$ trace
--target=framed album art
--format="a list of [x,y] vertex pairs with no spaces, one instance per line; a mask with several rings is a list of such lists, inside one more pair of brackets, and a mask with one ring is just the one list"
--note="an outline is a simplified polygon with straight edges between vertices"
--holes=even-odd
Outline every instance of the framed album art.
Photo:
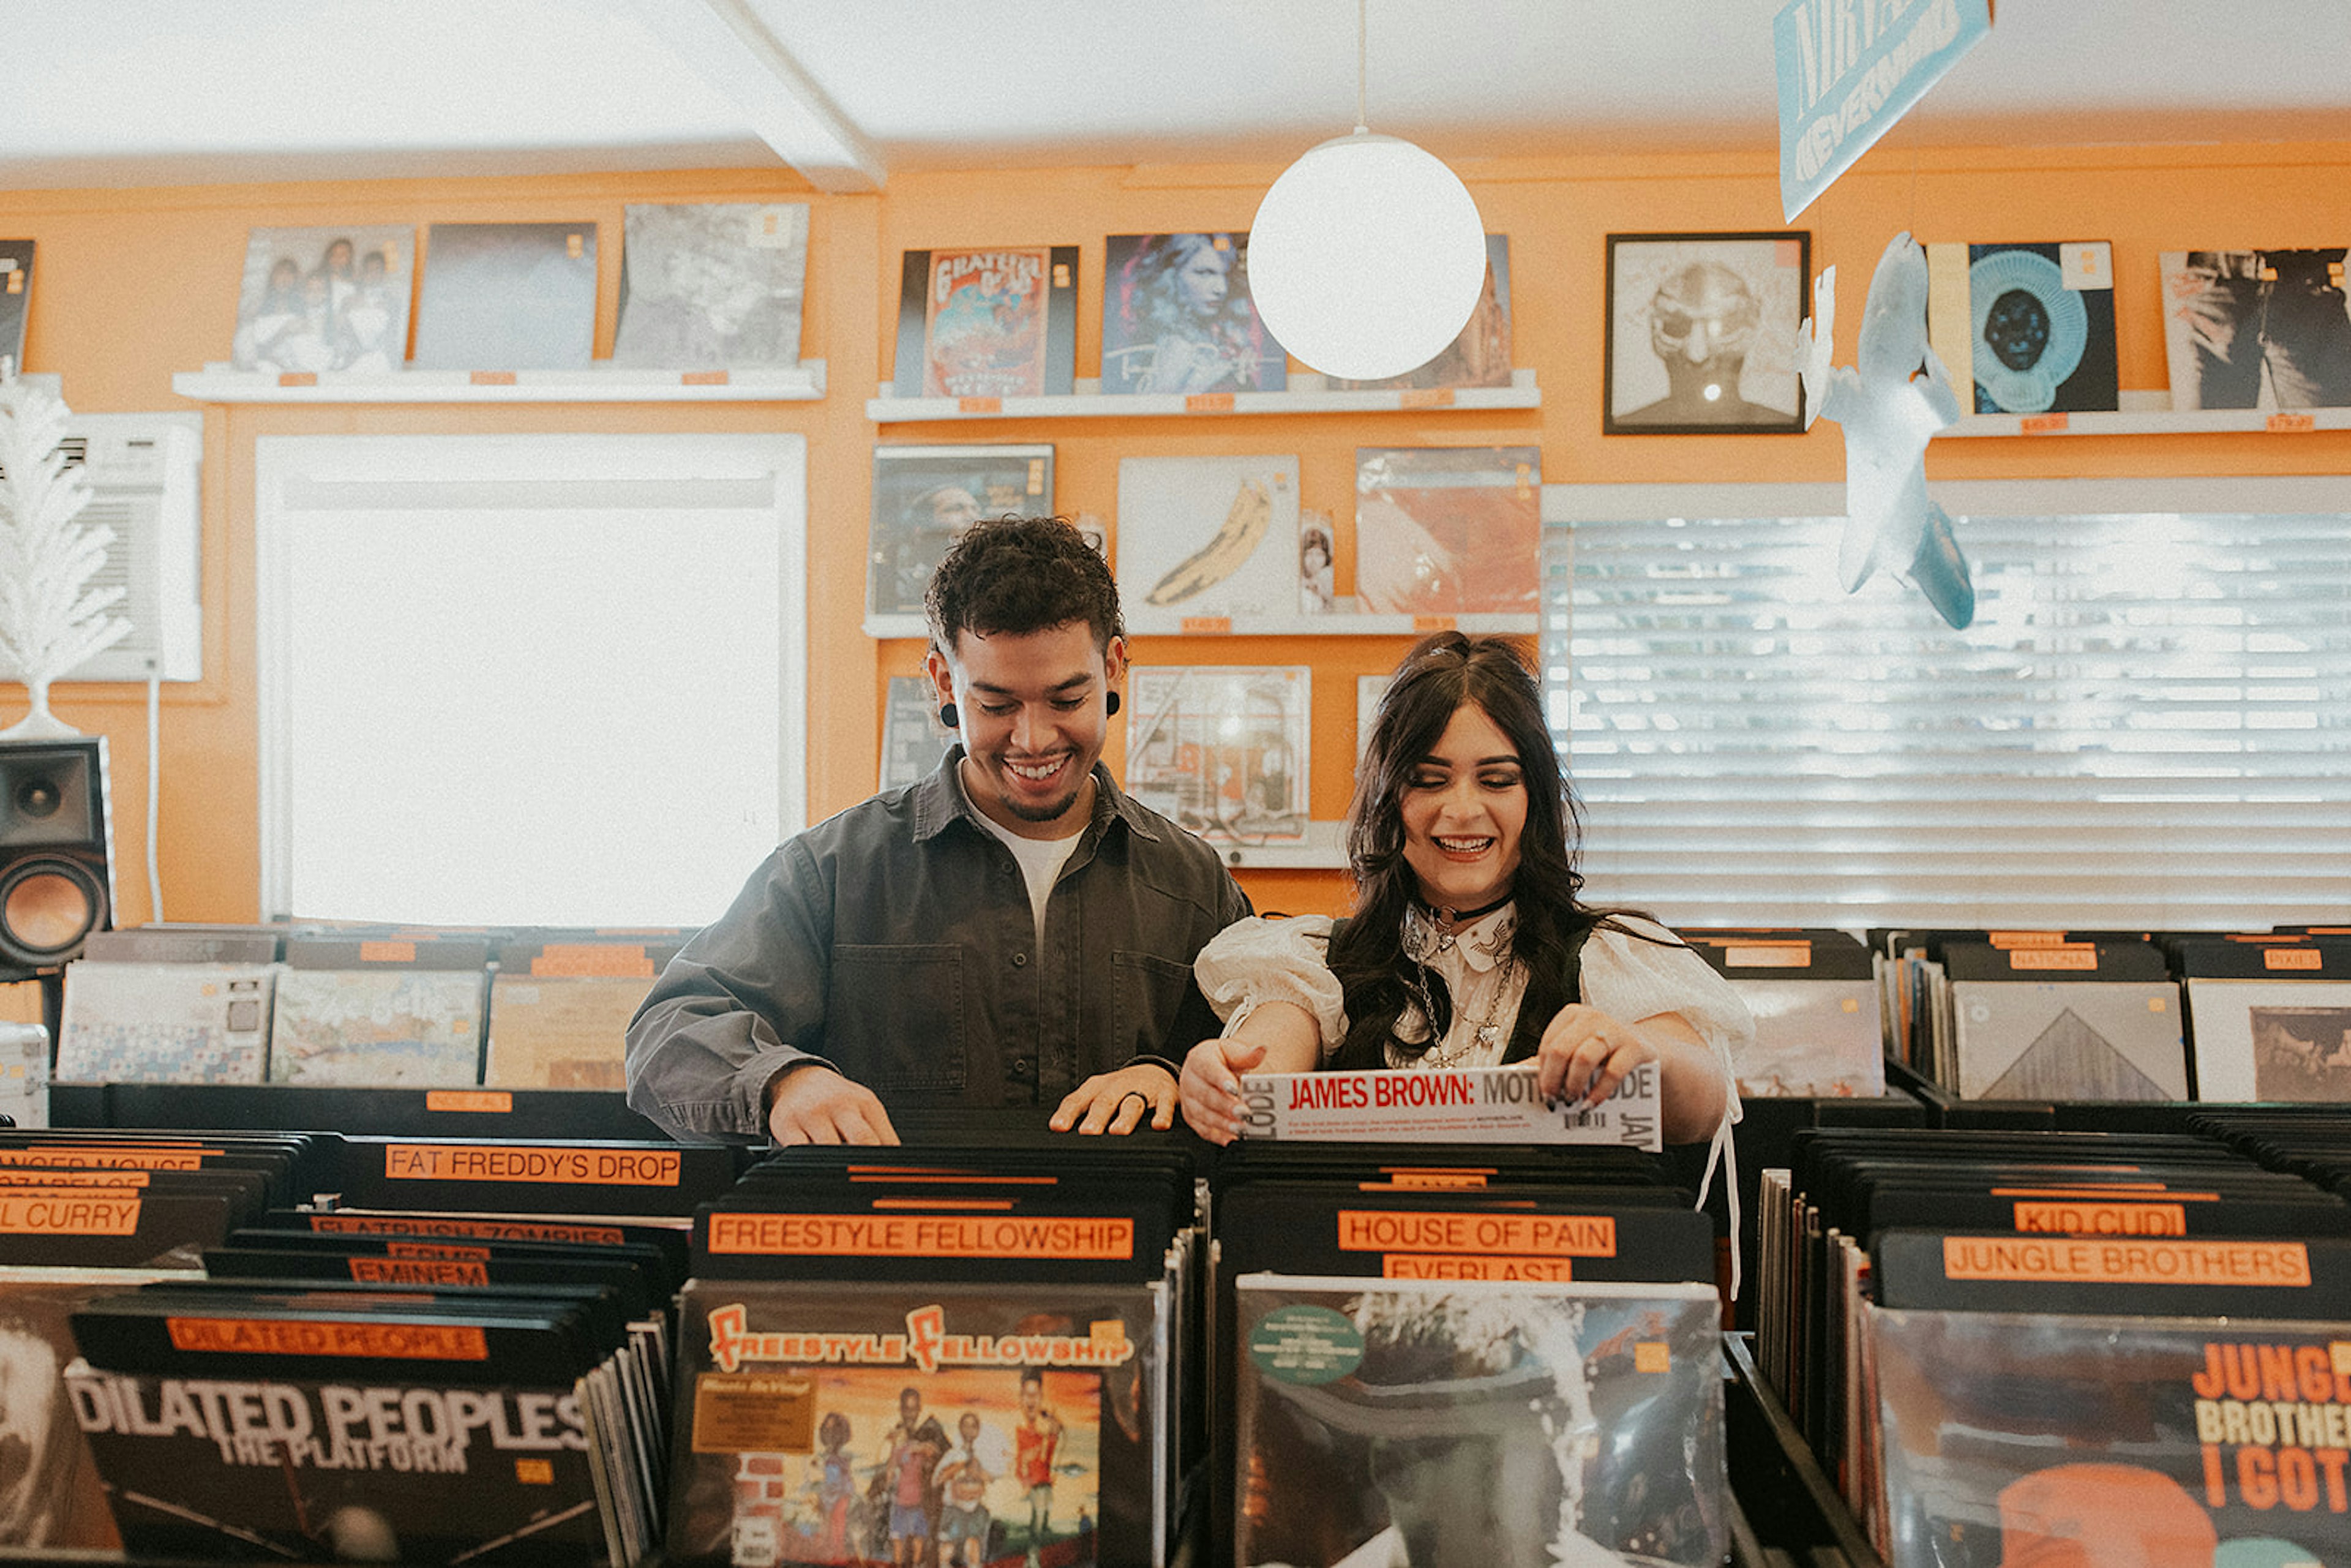
[[1604,371],[1603,428],[1608,434],[1799,433],[1803,429],[1802,387],[1795,358],[1795,335],[1804,315],[1810,276],[1808,231],[1759,231],[1687,234],[1626,234],[1607,235],[1607,312]]

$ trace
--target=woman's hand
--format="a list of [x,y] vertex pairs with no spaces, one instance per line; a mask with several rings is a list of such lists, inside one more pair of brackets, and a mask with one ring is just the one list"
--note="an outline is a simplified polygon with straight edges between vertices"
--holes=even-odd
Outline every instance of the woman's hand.
[[1238,1134],[1245,1107],[1239,1094],[1239,1076],[1259,1067],[1267,1056],[1267,1046],[1236,1037],[1202,1040],[1186,1054],[1179,1082],[1178,1098],[1185,1120],[1204,1140],[1221,1145],[1229,1144]]
[[1642,1062],[1656,1062],[1663,1141],[1669,1144],[1701,1142],[1713,1135],[1728,1108],[1722,1070],[1702,1038],[1680,1014],[1663,1013],[1629,1023],[1591,1005],[1577,1003],[1563,1007],[1546,1028],[1536,1056],[1539,1089],[1547,1096],[1579,1102],[1586,1107],[1600,1105]]

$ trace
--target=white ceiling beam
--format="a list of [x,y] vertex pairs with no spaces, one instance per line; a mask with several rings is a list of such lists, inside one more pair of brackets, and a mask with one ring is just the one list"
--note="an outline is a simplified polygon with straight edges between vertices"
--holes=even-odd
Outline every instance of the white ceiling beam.
[[769,29],[747,0],[629,0],[644,25],[745,113],[750,130],[820,191],[837,193],[874,193],[885,183],[886,168],[880,152],[838,109]]

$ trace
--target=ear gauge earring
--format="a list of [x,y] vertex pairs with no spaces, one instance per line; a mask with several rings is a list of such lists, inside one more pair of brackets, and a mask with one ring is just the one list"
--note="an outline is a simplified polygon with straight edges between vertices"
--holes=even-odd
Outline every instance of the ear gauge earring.
[[1122,705],[1121,694],[1114,689],[1106,693],[1105,703],[1105,716],[1114,716],[1120,712]]
[[950,730],[959,730],[959,714],[956,705],[951,701],[941,706],[937,711],[937,716],[943,727]]

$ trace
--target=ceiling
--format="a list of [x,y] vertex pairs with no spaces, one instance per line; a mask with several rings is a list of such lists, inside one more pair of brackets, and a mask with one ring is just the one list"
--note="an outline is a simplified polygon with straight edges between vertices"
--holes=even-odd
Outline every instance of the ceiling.
[[[1356,7],[1338,0],[0,0],[0,189],[789,165],[824,190],[872,190],[907,170],[1111,163],[1280,162],[1354,123]],[[1782,0],[1368,0],[1368,121],[1448,158],[1777,146],[1770,25]],[[2226,8],[2161,0],[2001,0],[1993,32],[1893,133],[1917,145],[2351,140],[2351,5],[2325,0],[2235,0]]]

